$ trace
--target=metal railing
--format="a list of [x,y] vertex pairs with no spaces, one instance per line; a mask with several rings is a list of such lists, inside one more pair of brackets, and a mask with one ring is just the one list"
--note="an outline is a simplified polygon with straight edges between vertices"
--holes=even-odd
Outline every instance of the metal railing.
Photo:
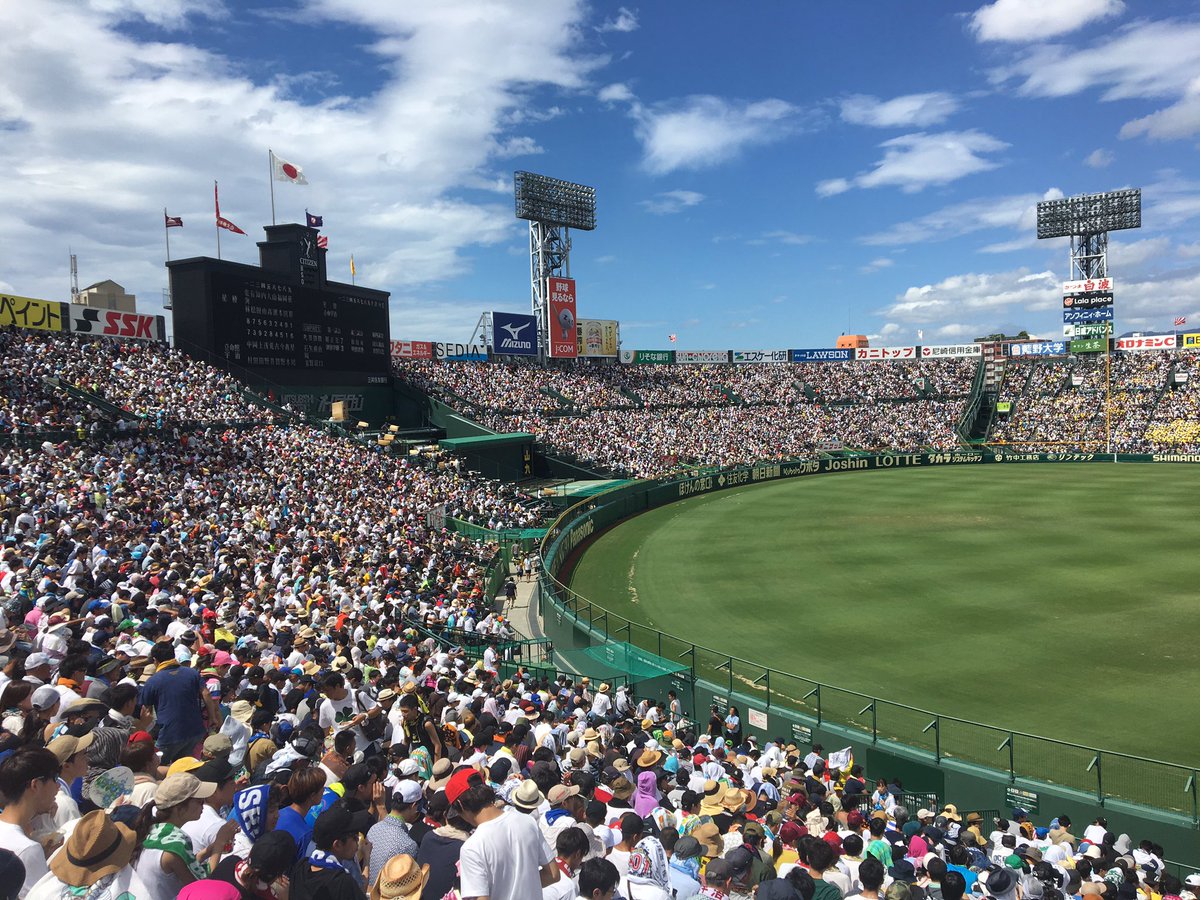
[[[608,502],[620,507],[619,520],[649,507],[630,495],[639,486],[626,486],[593,496],[565,511],[552,525],[543,544],[539,586],[541,598],[600,640],[619,640],[691,665],[693,679],[709,682],[765,704],[767,710],[781,707],[814,718],[817,724],[830,723],[857,731],[873,743],[888,742],[904,745],[927,756],[935,764],[954,759],[1006,773],[1012,782],[1020,779],[1051,784],[1093,796],[1099,805],[1112,798],[1186,816],[1200,826],[1200,767],[1158,760],[995,726],[900,703],[789,672],[690,642],[615,613],[572,591],[556,577],[568,553],[559,554],[560,543],[574,523],[593,515]],[[548,618],[552,610],[543,605],[543,615]],[[641,483],[643,489],[664,483]]]

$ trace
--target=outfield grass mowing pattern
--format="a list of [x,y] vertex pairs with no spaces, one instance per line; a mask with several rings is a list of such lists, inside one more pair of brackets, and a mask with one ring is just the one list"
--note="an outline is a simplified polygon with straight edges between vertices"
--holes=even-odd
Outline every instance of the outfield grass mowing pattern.
[[[1200,668],[1193,661],[1198,636],[1197,555],[1200,521],[1192,512],[1200,495],[1200,465],[1087,464],[972,467],[868,472],[789,480],[695,497],[652,510],[604,534],[585,553],[572,575],[572,589],[611,611],[688,641],[808,678],[949,715],[1102,748],[1195,765],[1200,701]],[[881,703],[880,734],[908,727],[889,729]]]

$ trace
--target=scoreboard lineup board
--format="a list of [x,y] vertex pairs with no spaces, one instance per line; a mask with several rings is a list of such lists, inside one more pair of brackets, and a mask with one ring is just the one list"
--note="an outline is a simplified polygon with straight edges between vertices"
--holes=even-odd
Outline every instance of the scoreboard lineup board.
[[264,273],[248,277],[232,273],[213,273],[215,301],[212,320],[212,346],[217,354],[240,366],[251,368],[289,368],[335,372],[355,372],[390,373],[389,313],[386,298],[349,295],[275,280]]

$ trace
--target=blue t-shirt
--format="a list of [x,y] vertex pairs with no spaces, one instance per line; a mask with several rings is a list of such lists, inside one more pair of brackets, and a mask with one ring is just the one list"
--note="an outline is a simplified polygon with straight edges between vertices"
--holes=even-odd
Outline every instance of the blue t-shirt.
[[154,708],[160,729],[157,741],[160,748],[194,739],[199,740],[205,736],[205,728],[202,716],[200,695],[203,685],[201,677],[195,669],[182,667],[176,664],[159,671],[149,679],[142,688],[141,703]]
[[290,805],[280,810],[277,824],[277,828],[290,834],[294,839],[297,845],[297,859],[303,858],[307,853],[313,830],[313,826],[307,822],[305,817],[294,810]]

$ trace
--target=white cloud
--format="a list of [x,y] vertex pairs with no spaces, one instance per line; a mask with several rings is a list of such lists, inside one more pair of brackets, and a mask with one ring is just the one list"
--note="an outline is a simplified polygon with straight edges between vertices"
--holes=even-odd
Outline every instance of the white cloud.
[[1086,47],[1058,44],[1039,45],[1025,53],[1013,64],[992,71],[992,80],[1002,82],[1014,78],[1021,79],[1019,91],[1027,96],[1056,97],[1069,96],[1094,87],[1105,88],[1100,98],[1106,101],[1179,95],[1185,91],[1200,67],[1200,22],[1159,21],[1138,23],[1119,30],[1112,36]]
[[1098,148],[1091,153],[1084,159],[1084,163],[1090,167],[1098,169],[1105,168],[1110,165],[1115,159],[1115,155],[1112,151],[1102,148]]
[[773,98],[756,101],[736,101],[709,95],[689,97],[681,101],[652,107],[635,104],[631,112],[636,121],[636,133],[643,146],[643,167],[653,174],[665,174],[681,169],[695,169],[712,166],[734,158],[751,146],[769,143],[781,138],[796,125],[799,109],[785,101]]
[[1162,261],[1170,255],[1171,243],[1169,237],[1162,236],[1132,241],[1110,239],[1108,247],[1108,259],[1109,271],[1113,273],[1121,273],[1121,280],[1124,281],[1129,269],[1139,268],[1148,261]]
[[885,101],[869,95],[852,95],[841,102],[841,116],[843,120],[855,124],[886,128],[903,127],[925,127],[941,123],[959,108],[959,102],[953,95],[945,92],[928,92],[901,96]]
[[543,154],[545,150],[530,136],[515,136],[505,140],[500,144],[495,152],[496,158],[510,158],[519,156]]
[[1126,123],[1120,131],[1121,138],[1128,138],[1143,134],[1152,139],[1163,140],[1184,138],[1200,132],[1200,77],[1196,77],[1189,86],[1184,96],[1174,104],[1143,117]]
[[206,0],[86,0],[87,8],[115,22],[124,22],[142,20],[150,24],[171,29],[182,27],[190,17],[223,18],[226,14],[225,4],[217,0],[210,2]]
[[860,271],[865,274],[869,274],[890,267],[894,265],[894,260],[888,257],[879,257],[872,260],[868,263],[860,268]]
[[1000,273],[972,273],[950,276],[937,283],[909,288],[890,305],[878,313],[890,319],[913,324],[937,324],[970,313],[985,315],[994,322],[1011,310],[1042,311],[1061,307],[1060,278],[1053,272],[1030,273],[1026,268]]
[[1179,245],[1177,248],[1179,254],[1185,258],[1193,258],[1200,257],[1200,242],[1184,245]]
[[816,239],[811,235],[785,230],[773,230],[764,233],[758,238],[748,240],[747,243],[753,245],[761,245],[775,243],[791,246],[803,246],[811,243]]
[[627,33],[635,31],[640,27],[636,12],[632,11],[625,7],[620,7],[615,17],[608,19],[596,29],[601,32],[614,32]]
[[1143,203],[1143,219],[1162,228],[1173,227],[1200,215],[1200,181],[1180,178],[1175,172],[1160,173],[1159,179],[1142,187]]
[[686,208],[696,206],[706,198],[704,194],[688,190],[673,190],[660,193],[648,200],[641,201],[640,205],[649,213],[659,215],[675,214]]
[[631,89],[625,83],[615,83],[603,87],[597,94],[597,99],[606,103],[626,102],[634,99],[634,95]]
[[971,130],[962,132],[916,133],[902,136],[883,142],[884,156],[873,169],[849,179],[833,179],[819,182],[816,189],[819,196],[828,196],[845,191],[850,187],[871,188],[894,185],[906,193],[917,192],[929,186],[949,183],[971,174],[996,168],[1000,164],[980,155],[1000,151],[1010,145],[985,133]]
[[900,223],[862,238],[862,242],[869,245],[894,246],[950,239],[979,231],[993,229],[1013,229],[1025,235],[1033,233],[1036,225],[1036,205],[1039,200],[1060,199],[1064,196],[1060,189],[1052,188],[1040,195],[1031,193],[1004,196],[984,197],[939,209],[918,218]]
[[1055,0],[1051,3],[1044,0],[997,0],[980,8],[971,16],[971,28],[979,40],[1015,42],[1038,41],[1075,31],[1087,24],[1118,15],[1124,10],[1124,3],[1119,0]]
[[[267,146],[305,168],[310,187],[276,187],[279,221],[296,221],[305,205],[324,215],[331,241],[330,270],[345,273],[351,249],[368,283],[389,290],[444,280],[469,270],[474,247],[521,239],[510,203],[495,198],[471,203],[460,196],[464,190],[512,191],[504,156],[537,151],[534,140],[512,129],[529,117],[531,91],[578,92],[602,60],[584,55],[578,36],[587,11],[582,0],[495,0],[467,17],[450,6],[349,0],[313,0],[283,28],[350,26],[374,38],[356,45],[382,77],[368,94],[307,101],[287,86],[306,76],[302,70],[278,72],[263,84],[246,75],[239,61],[187,42],[189,35],[124,27],[138,17],[164,28],[203,8],[190,0],[92,0],[92,8],[73,0],[45,0],[37,5],[0,3],[0,69],[7,73],[0,99],[0,118],[5,124],[0,163],[11,176],[0,244],[8,249],[5,276],[21,294],[62,298],[60,270],[68,242],[78,252],[86,280],[112,277],[153,305],[167,279],[161,265],[161,221],[155,212],[165,206],[187,223],[171,235],[175,257],[213,253],[211,179],[221,179],[222,212],[251,234],[222,241],[226,257],[256,263],[256,223],[270,221],[265,171]],[[245,31],[262,23],[232,6],[220,28]]]

